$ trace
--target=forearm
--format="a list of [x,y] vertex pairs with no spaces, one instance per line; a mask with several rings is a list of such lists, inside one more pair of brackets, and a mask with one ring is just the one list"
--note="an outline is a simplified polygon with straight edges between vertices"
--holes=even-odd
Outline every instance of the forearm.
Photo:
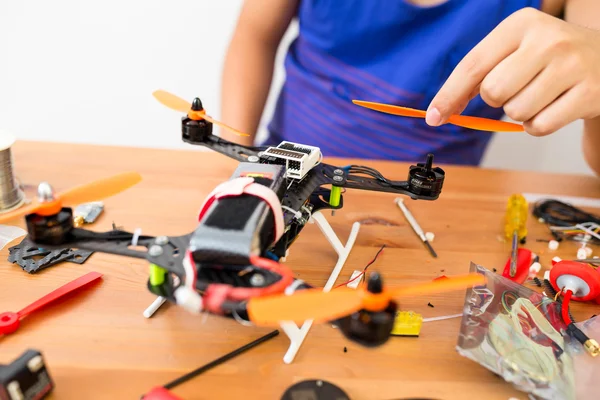
[[240,15],[235,31],[227,52],[222,78],[221,109],[224,122],[237,129],[251,135],[247,137],[241,137],[221,130],[221,136],[225,139],[246,145],[253,145],[266,101],[270,90],[276,53],[283,35],[287,29],[297,10],[297,0],[245,0]]
[[244,31],[238,31],[234,36],[227,53],[223,72],[221,94],[221,110],[222,120],[229,125],[251,136],[242,138],[221,129],[221,137],[228,140],[245,145],[252,145],[254,140],[265,104],[268,96],[274,69],[274,60],[277,49],[276,45],[251,38],[243,37]]
[[584,123],[583,143],[582,141],[584,157],[586,161],[592,170],[600,177],[600,117],[596,117],[598,118],[586,120]]

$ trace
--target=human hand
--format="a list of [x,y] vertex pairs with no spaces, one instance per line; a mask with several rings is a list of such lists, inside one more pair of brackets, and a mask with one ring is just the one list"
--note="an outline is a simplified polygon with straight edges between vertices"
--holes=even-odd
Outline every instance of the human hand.
[[600,116],[600,32],[568,23],[532,8],[528,8],[517,11],[507,18],[466,55],[457,66],[429,105],[426,120],[431,127],[446,123],[451,114],[460,114],[478,93],[489,106],[504,109],[505,114],[512,119],[523,123],[526,132],[535,136],[548,135],[578,119],[590,119]]

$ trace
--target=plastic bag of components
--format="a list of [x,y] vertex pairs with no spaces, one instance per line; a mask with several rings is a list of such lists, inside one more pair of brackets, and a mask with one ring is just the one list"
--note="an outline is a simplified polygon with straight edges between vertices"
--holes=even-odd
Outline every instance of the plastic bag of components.
[[[598,398],[596,390],[592,388],[594,382],[599,382],[600,368],[596,359],[587,354],[581,345],[566,334],[566,326],[561,317],[561,304],[546,296],[513,282],[478,265],[471,263],[471,272],[477,272],[487,276],[485,285],[474,287],[467,291],[457,350],[461,355],[478,363],[512,383],[516,388],[542,399],[587,399]],[[600,321],[591,320],[576,325],[592,338],[600,336]]]
[[26,231],[18,227],[5,225],[0,225],[0,250],[4,248],[7,244],[20,237],[27,235]]

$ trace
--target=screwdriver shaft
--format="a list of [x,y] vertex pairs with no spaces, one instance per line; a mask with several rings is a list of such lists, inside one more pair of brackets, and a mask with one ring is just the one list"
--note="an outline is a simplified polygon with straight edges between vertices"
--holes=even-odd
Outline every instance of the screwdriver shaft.
[[431,255],[435,258],[439,257],[438,256],[427,239],[422,229],[412,214],[405,205],[402,198],[397,198],[395,201],[397,205],[401,210],[414,231],[428,249]]
[[510,276],[513,277],[516,275],[517,267],[517,260],[518,238],[518,232],[516,229],[513,235],[512,246],[511,258],[510,263]]

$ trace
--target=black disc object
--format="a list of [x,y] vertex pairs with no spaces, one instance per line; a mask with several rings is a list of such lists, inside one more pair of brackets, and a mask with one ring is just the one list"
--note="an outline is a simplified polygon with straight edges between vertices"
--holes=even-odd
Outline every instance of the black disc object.
[[286,390],[281,399],[282,400],[350,400],[347,394],[340,388],[328,382],[321,380],[306,380],[295,384]]

